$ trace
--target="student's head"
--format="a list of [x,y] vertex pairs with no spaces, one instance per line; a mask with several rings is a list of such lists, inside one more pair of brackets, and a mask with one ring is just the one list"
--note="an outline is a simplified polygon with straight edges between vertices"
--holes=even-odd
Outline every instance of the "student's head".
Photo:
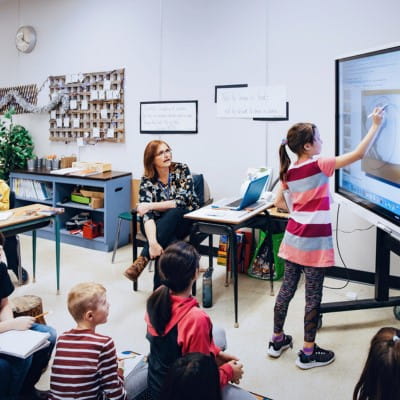
[[109,307],[106,296],[106,289],[100,284],[92,282],[88,282],[86,283],[79,283],[72,288],[69,293],[67,303],[69,312],[77,323],[84,321],[89,321],[93,326],[107,322]]
[[283,140],[279,150],[280,162],[281,166],[280,171],[280,179],[284,181],[286,180],[286,173],[290,165],[290,159],[286,150],[286,146],[299,157],[305,154],[310,154],[311,156],[319,153],[321,149],[320,146],[321,143],[319,133],[317,127],[311,123],[297,123],[290,128],[288,132],[285,140]]
[[147,302],[147,310],[151,323],[159,335],[163,334],[165,327],[171,316],[171,308],[170,293],[177,294],[183,292],[191,286],[198,273],[199,265],[199,254],[191,244],[181,241],[172,244],[167,247],[159,259],[159,266],[161,275],[163,279],[162,284],[149,298]]
[[199,353],[189,353],[175,361],[170,368],[164,382],[164,386],[162,392],[161,400],[185,400],[189,399],[194,400],[222,400],[219,378],[219,372],[215,360],[212,356]]
[[372,339],[367,360],[359,380],[354,390],[353,396],[353,400],[396,400],[400,399],[400,330],[392,327],[385,327],[380,329]]
[[150,179],[156,179],[158,176],[157,169],[164,167],[170,167],[172,159],[172,152],[170,147],[165,141],[159,140],[153,140],[147,144],[144,153],[144,176]]

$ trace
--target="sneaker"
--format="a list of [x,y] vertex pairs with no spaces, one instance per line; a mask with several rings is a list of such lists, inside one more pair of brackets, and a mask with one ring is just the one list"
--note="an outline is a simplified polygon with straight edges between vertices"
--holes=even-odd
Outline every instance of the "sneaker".
[[335,360],[335,356],[332,351],[323,349],[319,347],[315,343],[313,352],[311,355],[307,355],[301,350],[299,351],[297,361],[296,359],[296,364],[299,368],[304,369],[308,369],[316,367],[319,367],[327,365],[331,363]]
[[282,354],[282,352],[289,348],[293,348],[293,344],[292,337],[289,335],[284,334],[284,336],[283,340],[278,342],[270,341],[269,344],[268,348],[267,353],[270,357],[277,358]]
[[147,265],[148,261],[150,260],[143,256],[139,256],[133,263],[130,267],[125,270],[124,275],[127,278],[132,281],[137,281],[138,278]]

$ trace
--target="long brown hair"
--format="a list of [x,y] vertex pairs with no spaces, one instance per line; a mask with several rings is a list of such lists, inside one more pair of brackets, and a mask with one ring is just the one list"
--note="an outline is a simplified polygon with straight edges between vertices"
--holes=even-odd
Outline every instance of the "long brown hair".
[[281,144],[279,149],[280,167],[280,180],[284,182],[286,181],[286,175],[290,165],[290,159],[288,154],[286,150],[286,145],[288,145],[289,149],[299,157],[304,153],[304,145],[309,143],[313,144],[315,140],[315,130],[316,126],[311,123],[297,123],[290,128],[287,134],[286,140]]
[[[163,144],[167,146],[170,150],[170,146],[164,141],[160,140],[151,140],[146,146],[144,153],[143,161],[144,165],[144,176],[152,180],[156,179],[158,176],[156,168],[154,166],[154,160],[157,154],[157,150],[160,145]],[[171,166],[172,168],[172,163]]]
[[367,360],[359,380],[355,387],[353,395],[353,400],[393,400],[400,399],[400,330],[392,327],[385,327],[380,329],[372,339]]

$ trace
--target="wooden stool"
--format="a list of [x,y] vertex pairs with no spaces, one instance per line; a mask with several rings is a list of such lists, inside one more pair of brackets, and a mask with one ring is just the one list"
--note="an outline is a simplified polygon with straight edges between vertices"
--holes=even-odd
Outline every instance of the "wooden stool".
[[[33,295],[25,295],[19,297],[11,298],[10,300],[14,316],[14,317],[25,316],[31,316],[35,317],[35,316],[43,313],[42,300],[40,297]],[[47,324],[43,316],[36,320],[36,322],[42,324]]]

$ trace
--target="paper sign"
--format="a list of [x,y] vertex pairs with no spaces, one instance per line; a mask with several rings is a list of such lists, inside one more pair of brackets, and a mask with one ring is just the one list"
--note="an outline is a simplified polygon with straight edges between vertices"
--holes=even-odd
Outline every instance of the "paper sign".
[[50,119],[56,119],[56,111],[54,110],[53,109],[50,113]]
[[81,109],[83,110],[87,110],[88,108],[88,101],[86,100],[82,100],[81,103]]
[[102,109],[100,110],[101,118],[103,119],[107,119],[108,117],[108,110],[106,109]]
[[114,138],[114,128],[108,128],[107,131],[107,137],[110,138]]
[[77,107],[77,100],[70,100],[70,109],[76,109]]
[[97,100],[98,98],[98,91],[96,90],[91,90],[90,99],[93,100]]
[[100,129],[96,127],[94,129],[93,127],[92,135],[93,133],[93,137],[100,137]]
[[63,126],[65,127],[69,127],[70,125],[70,119],[69,117],[65,117],[63,121]]
[[62,118],[57,118],[56,121],[56,126],[60,128],[62,127]]
[[80,118],[74,118],[73,121],[73,128],[79,128],[80,124]]

